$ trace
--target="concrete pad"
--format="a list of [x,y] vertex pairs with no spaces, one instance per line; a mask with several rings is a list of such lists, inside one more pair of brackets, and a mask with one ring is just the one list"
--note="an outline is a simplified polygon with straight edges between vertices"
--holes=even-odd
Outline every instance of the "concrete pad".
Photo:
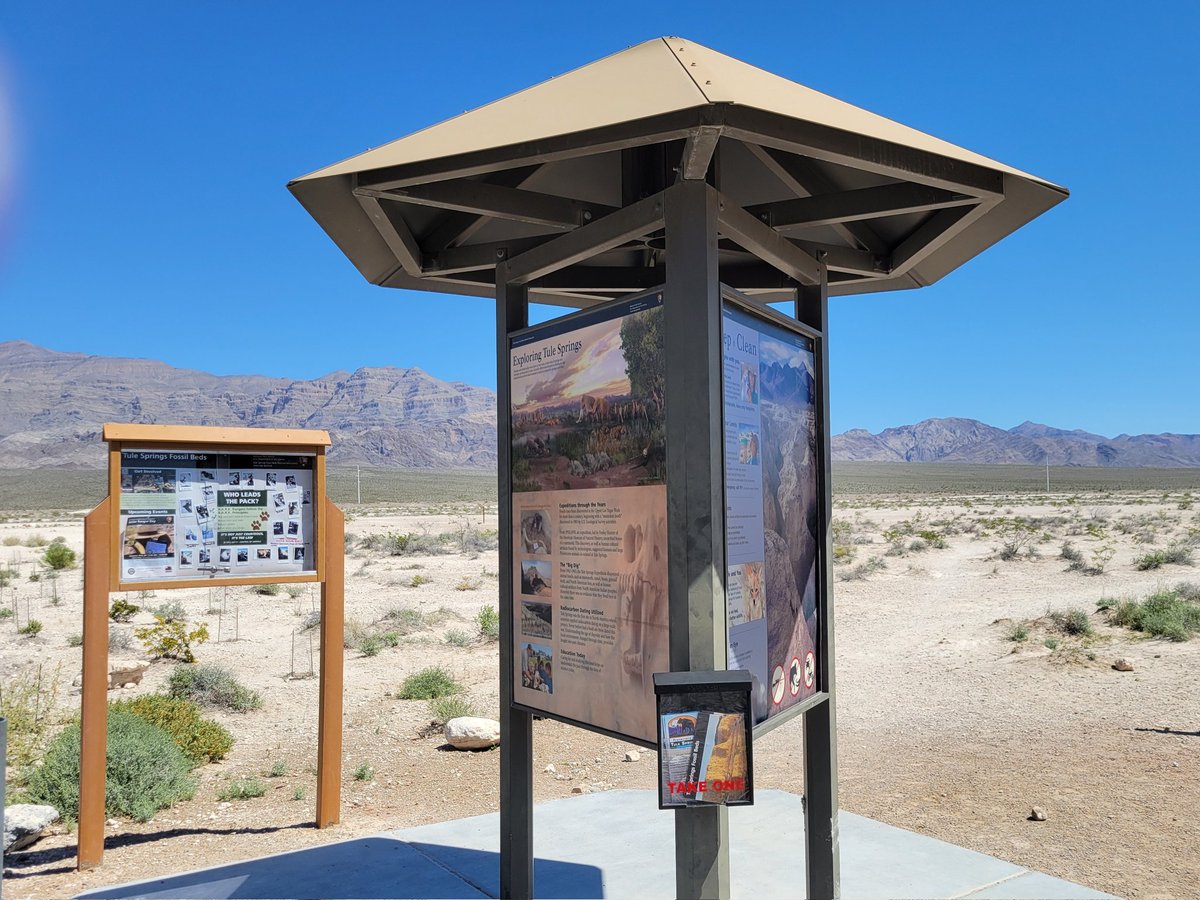
[[[494,897],[498,895],[499,815],[491,814],[439,823],[165,878],[88,892],[84,898],[169,897],[259,898],[264,897]],[[674,814],[658,810],[653,791],[610,791],[539,804],[534,811],[535,881],[537,896],[569,898],[638,898],[674,896]],[[1029,898],[1075,900],[1115,900],[1109,895],[975,852],[843,811],[840,817],[842,896],[863,900],[874,898]],[[731,885],[733,897],[792,900],[804,894],[803,804],[800,797],[780,791],[757,791],[755,806],[730,809]]]

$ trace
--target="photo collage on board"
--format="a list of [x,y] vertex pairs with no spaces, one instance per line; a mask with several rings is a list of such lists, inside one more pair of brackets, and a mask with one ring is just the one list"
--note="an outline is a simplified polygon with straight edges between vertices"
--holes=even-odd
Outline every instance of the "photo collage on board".
[[521,640],[519,646],[519,667],[522,687],[549,695],[553,694],[554,651],[552,646],[554,609],[552,605],[554,580],[552,524],[549,511],[544,508],[521,511],[519,527],[519,564],[520,570],[519,629]]
[[154,450],[123,450],[120,487],[122,581],[139,581],[272,574],[294,574],[313,571],[313,457],[308,455],[217,454]]

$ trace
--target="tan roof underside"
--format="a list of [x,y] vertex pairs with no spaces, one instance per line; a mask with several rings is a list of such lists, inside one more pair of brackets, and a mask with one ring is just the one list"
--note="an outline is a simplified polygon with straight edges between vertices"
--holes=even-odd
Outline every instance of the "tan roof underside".
[[329,447],[332,443],[328,431],[307,429],[286,429],[210,426],[159,425],[134,423],[104,423],[102,435],[105,442],[141,442],[195,444],[221,444],[277,446],[294,445],[298,447]]
[[407,164],[574,133],[714,103],[738,104],[795,119],[859,134],[1047,184],[1051,183],[684,39],[656,38],[305,176],[300,181]]

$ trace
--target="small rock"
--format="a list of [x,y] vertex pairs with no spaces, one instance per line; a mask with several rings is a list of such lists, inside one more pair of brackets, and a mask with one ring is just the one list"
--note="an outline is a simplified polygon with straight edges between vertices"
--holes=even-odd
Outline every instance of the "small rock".
[[483,749],[498,745],[501,739],[499,722],[488,718],[465,716],[449,720],[444,726],[444,735],[449,744],[457,749]]
[[219,809],[226,809],[231,808],[232,803],[228,802],[220,802],[219,805]]
[[624,755],[624,762],[637,762],[640,758],[640,753],[636,750],[628,750]]
[[1032,821],[1042,822],[1047,820],[1047,815],[1044,809],[1037,806],[1033,806],[1029,818]]
[[551,763],[546,766],[544,770],[545,773],[553,774],[557,774],[557,769],[555,765]]
[[593,791],[589,785],[582,785],[580,786],[576,786],[571,789],[571,794],[581,794],[590,793]]
[[1112,668],[1117,671],[1128,672],[1134,671],[1134,663],[1130,658],[1124,657],[1119,658],[1113,663]]
[[36,842],[46,827],[58,820],[59,814],[55,808],[47,805],[27,804],[15,804],[5,808],[3,812],[4,851],[13,851],[22,849]]
[[599,764],[603,761],[601,757],[594,757],[594,763]]
[[120,823],[115,819],[107,819],[106,822],[106,826],[111,827],[118,827]]

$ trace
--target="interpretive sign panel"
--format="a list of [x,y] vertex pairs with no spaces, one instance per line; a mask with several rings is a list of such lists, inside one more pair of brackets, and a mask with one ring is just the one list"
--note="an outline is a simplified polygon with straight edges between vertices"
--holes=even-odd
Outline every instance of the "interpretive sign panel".
[[653,291],[518,332],[510,338],[512,478],[514,700],[518,704],[564,719],[652,745],[656,731],[651,673],[668,668],[667,561],[662,293]]
[[751,674],[740,672],[719,672],[655,673],[654,681],[657,698],[659,766],[659,805],[661,809],[713,805],[748,805],[753,804]]
[[219,453],[202,451],[122,448],[120,452],[119,535],[120,582],[188,580],[213,576],[239,578],[262,575],[295,575],[316,572],[313,492],[316,455],[300,453]]
[[807,699],[822,688],[817,679],[818,469],[813,340],[763,315],[754,314],[727,300],[723,307],[723,388],[727,574],[728,668],[750,671],[756,682],[756,696],[766,700],[756,704],[756,717],[760,722]]

